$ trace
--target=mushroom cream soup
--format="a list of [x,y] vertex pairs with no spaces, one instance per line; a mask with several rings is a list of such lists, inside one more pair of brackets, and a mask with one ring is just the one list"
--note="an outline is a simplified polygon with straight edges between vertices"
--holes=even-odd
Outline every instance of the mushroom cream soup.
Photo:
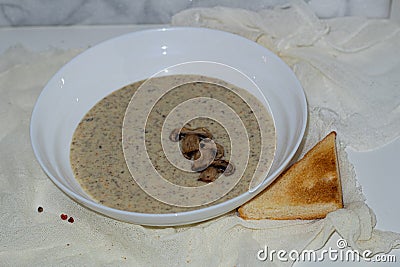
[[[147,160],[162,177],[173,184],[186,187],[198,187],[219,179],[224,175],[228,179],[233,171],[240,172],[240,164],[245,166],[238,182],[232,182],[232,189],[216,201],[207,204],[203,207],[217,204],[240,195],[248,190],[252,178],[257,173],[265,177],[272,163],[275,150],[275,130],[272,118],[263,104],[254,96],[245,90],[213,78],[207,78],[209,82],[195,78],[203,76],[179,75],[152,78],[159,84],[183,81],[181,85],[171,88],[154,103],[143,127],[145,148],[148,155],[141,160]],[[167,204],[152,197],[141,188],[130,173],[123,147],[123,132],[124,117],[131,99],[146,81],[139,81],[115,91],[101,100],[87,112],[75,130],[70,149],[70,161],[75,178],[88,195],[97,202],[112,208],[142,213],[172,213],[193,210],[200,207],[185,207]],[[178,120],[182,117],[182,128],[177,129],[166,142],[176,142],[180,148],[178,157],[194,162],[206,154],[201,148],[207,149],[206,142],[211,143],[215,150],[212,155],[216,158],[211,158],[205,167],[186,171],[172,164],[166,155],[161,141],[163,126],[170,113],[178,106],[186,101],[202,97],[217,100],[227,105],[237,116],[246,129],[248,142],[238,142],[232,139],[233,135],[228,132],[230,121],[219,121],[211,118],[199,116],[186,121],[187,114],[178,114],[174,117]],[[231,154],[233,146],[248,157],[245,163],[235,161]],[[143,177],[148,174],[140,161],[136,162],[134,175]],[[124,127],[141,127],[130,121],[130,125],[124,125]],[[215,106],[208,106],[208,111],[212,113]],[[147,114],[133,114],[133,118],[143,116]],[[143,90],[152,90],[152,86],[145,86]],[[261,111],[255,116],[255,108]],[[144,100],[141,105],[150,105]],[[142,138],[140,135],[131,138]],[[260,120],[264,126],[260,127]],[[165,194],[174,194],[172,191]],[[194,115],[197,110],[192,110]]]

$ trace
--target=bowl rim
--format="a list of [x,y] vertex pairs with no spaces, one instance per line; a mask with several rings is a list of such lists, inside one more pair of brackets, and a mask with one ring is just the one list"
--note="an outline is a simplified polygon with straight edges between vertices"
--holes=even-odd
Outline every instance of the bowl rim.
[[[206,28],[194,27],[177,27],[173,26],[140,30],[127,33],[105,40],[94,45],[78,54],[71,59],[60,68],[52,76],[45,85],[37,98],[31,114],[29,130],[32,148],[36,159],[45,173],[59,189],[69,197],[73,199],[81,205],[105,216],[122,221],[143,225],[164,226],[172,226],[190,224],[208,220],[229,212],[240,206],[236,204],[245,198],[247,202],[274,181],[290,162],[298,150],[303,139],[307,125],[308,117],[308,108],[306,96],[303,88],[297,77],[289,66],[273,52],[257,43],[251,40],[239,35],[224,31]],[[290,76],[292,75],[297,85],[301,90],[298,90],[300,103],[302,107],[302,118],[304,122],[301,126],[298,137],[289,154],[273,173],[269,173],[264,181],[253,192],[247,191],[229,200],[209,206],[187,211],[168,213],[144,213],[121,210],[109,207],[88,199],[72,191],[58,180],[47,167],[39,153],[39,149],[34,139],[34,124],[38,107],[40,100],[47,89],[50,82],[57,74],[62,73],[64,69],[67,65],[92,49],[109,42],[113,42],[121,38],[134,35],[140,35],[144,33],[164,31],[183,31],[209,31],[228,36],[241,39],[268,51],[288,68]],[[225,206],[234,207],[201,219],[198,215],[217,210]],[[159,224],[155,219],[175,219],[178,217],[183,217],[177,222]],[[126,220],[121,217],[129,216],[136,218],[141,218],[141,221],[147,221],[150,223],[137,223],[132,220]],[[181,220],[188,216],[193,216],[198,219]],[[115,215],[122,215],[115,217],[104,212],[109,212]],[[274,160],[276,155],[274,151]],[[275,120],[272,115],[274,122],[275,126]]]

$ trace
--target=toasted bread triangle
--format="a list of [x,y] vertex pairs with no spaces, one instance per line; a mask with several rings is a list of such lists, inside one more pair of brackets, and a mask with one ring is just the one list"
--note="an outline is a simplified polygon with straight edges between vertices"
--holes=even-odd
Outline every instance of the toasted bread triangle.
[[336,149],[336,132],[332,132],[306,153],[302,159],[294,164],[277,178],[274,182],[258,195],[238,209],[240,217],[247,219],[315,219],[323,218],[330,212],[339,209],[343,207],[342,194]]

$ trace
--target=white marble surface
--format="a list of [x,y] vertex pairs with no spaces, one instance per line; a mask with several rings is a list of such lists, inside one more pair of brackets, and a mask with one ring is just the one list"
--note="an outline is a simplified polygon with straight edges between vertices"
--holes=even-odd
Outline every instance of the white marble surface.
[[[235,0],[137,0],[133,1],[129,0],[0,0],[0,27],[15,26],[43,26],[66,25],[89,25],[142,24],[158,24],[169,23],[172,15],[184,9],[195,7],[203,7],[224,6],[244,8],[254,10],[271,7],[275,5],[279,5],[286,4],[290,0],[253,0],[251,1]],[[330,17],[354,15],[373,17],[389,17],[391,4],[399,0],[306,0],[320,17],[326,18]]]

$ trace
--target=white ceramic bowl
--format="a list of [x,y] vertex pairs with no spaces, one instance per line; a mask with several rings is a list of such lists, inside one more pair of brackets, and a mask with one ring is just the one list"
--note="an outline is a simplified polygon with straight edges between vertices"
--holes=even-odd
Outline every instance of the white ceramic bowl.
[[[304,134],[307,118],[307,107],[305,95],[299,82],[289,67],[273,53],[261,46],[247,39],[230,33],[202,28],[167,28],[148,30],[130,33],[101,43],[87,50],[70,61],[53,76],[41,93],[33,110],[30,129],[32,146],[37,159],[45,172],[58,187],[76,201],[93,210],[119,220],[146,225],[174,225],[187,224],[205,220],[222,214],[234,209],[247,201],[263,189],[283,171],[297,150]],[[170,66],[191,61],[201,61],[212,62],[233,67],[248,77],[259,86],[269,103],[269,108],[274,120],[276,131],[276,149],[274,161],[269,173],[262,185],[255,192],[247,192],[233,199],[216,205],[187,212],[164,214],[144,214],[113,209],[99,204],[88,197],[75,179],[70,166],[69,155],[70,145],[75,128],[87,111],[106,95],[130,83],[144,79]],[[259,97],[260,92],[256,91],[248,81],[239,75],[226,75],[217,69],[200,67],[189,70],[190,74],[200,74],[216,77],[246,89]]]

